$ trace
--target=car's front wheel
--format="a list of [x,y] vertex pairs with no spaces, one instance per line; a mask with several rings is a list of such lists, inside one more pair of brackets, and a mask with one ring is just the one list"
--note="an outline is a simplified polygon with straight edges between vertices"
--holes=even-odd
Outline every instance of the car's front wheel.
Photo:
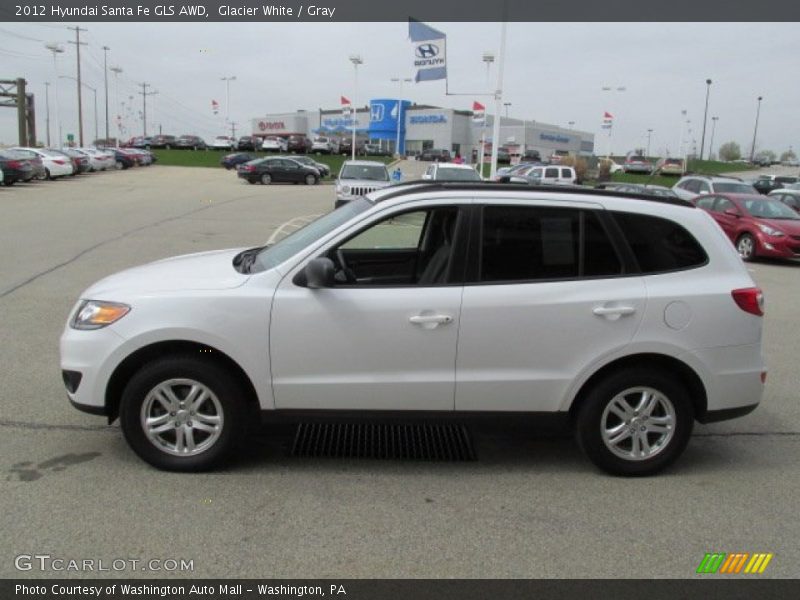
[[580,446],[592,462],[602,469],[614,475],[643,476],[654,474],[672,463],[685,449],[693,428],[694,412],[692,401],[685,387],[661,371],[642,368],[631,368],[615,372],[601,380],[589,391],[579,408],[576,421],[576,435]]
[[210,469],[227,457],[243,435],[245,422],[243,393],[238,381],[227,371],[214,362],[185,355],[162,359],[145,366],[132,377],[123,393],[120,409],[120,421],[125,438],[133,450],[144,460],[159,469],[190,472]]
[[261,183],[265,185],[269,185],[272,181],[272,176],[268,173],[263,173],[260,178]]
[[741,258],[745,261],[750,261],[754,259],[756,254],[756,242],[752,235],[746,233],[741,235],[737,241],[736,246],[738,252]]
[[308,185],[315,185],[318,181],[316,176],[312,174],[308,174],[305,178],[305,184]]

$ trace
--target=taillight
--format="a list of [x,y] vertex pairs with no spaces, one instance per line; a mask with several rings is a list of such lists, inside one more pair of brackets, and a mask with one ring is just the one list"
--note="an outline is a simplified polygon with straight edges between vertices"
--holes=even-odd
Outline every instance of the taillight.
[[744,311],[757,316],[763,316],[764,312],[763,308],[764,304],[763,294],[760,288],[752,287],[748,288],[738,289],[731,292],[733,298],[737,305]]
[[66,163],[63,160],[59,159],[53,159],[53,162],[56,164],[62,165]]
[[14,160],[12,160],[7,162],[7,166],[12,169],[19,169],[23,168],[22,162]]

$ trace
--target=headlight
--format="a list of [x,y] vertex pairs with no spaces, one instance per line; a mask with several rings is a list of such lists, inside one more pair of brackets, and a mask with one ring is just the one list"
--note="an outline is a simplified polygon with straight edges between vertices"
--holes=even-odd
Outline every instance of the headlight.
[[131,307],[125,304],[120,303],[90,300],[83,300],[79,306],[70,324],[72,328],[80,330],[92,330],[101,328],[111,324],[119,320],[129,312]]
[[349,185],[345,185],[341,187],[341,192],[344,194],[350,194],[350,192],[351,190]]
[[785,234],[781,231],[764,224],[756,224],[761,231],[767,235],[775,237],[781,237]]

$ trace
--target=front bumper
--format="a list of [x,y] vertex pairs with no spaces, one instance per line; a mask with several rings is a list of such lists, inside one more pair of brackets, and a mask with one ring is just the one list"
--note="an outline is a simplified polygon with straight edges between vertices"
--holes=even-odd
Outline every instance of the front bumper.
[[763,233],[758,233],[758,247],[757,252],[759,256],[779,258],[800,258],[800,239],[795,239],[791,236],[783,236],[779,237],[769,236]]

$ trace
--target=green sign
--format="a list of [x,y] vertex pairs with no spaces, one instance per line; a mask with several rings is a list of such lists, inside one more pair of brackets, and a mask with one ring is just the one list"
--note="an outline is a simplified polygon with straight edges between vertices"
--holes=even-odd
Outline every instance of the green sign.
[[67,141],[69,142],[73,142],[75,138],[74,139],[74,134],[69,133],[68,135],[67,133]]

